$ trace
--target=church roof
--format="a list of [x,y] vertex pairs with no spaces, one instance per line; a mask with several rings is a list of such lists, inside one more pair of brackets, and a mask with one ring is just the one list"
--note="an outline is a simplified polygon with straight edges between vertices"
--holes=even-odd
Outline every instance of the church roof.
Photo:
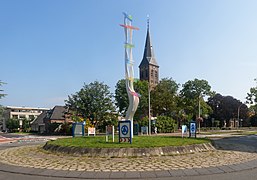
[[143,58],[139,66],[140,68],[144,66],[149,65],[149,64],[152,65],[159,67],[156,60],[154,53],[153,47],[151,41],[149,29],[149,24],[148,26],[146,39],[144,53]]

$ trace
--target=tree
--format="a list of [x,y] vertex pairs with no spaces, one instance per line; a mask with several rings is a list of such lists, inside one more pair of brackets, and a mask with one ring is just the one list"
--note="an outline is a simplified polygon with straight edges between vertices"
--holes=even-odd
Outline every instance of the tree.
[[[181,98],[180,103],[180,107],[183,108],[186,114],[191,114],[196,116],[197,118],[199,115],[199,113],[202,115],[207,114],[209,114],[212,110],[204,100],[204,97],[209,97],[213,95],[213,91],[211,91],[211,87],[208,83],[208,81],[204,80],[194,79],[193,81],[191,80],[187,81],[186,83],[182,85],[182,89],[180,92],[180,96]],[[199,110],[199,104],[201,109],[200,109],[202,113],[200,113]]]
[[28,132],[31,130],[30,124],[31,120],[26,118],[24,120],[23,118],[22,127],[23,131]]
[[253,80],[256,82],[256,87],[254,87],[250,88],[250,91],[251,92],[247,93],[247,97],[246,97],[248,105],[249,104],[251,104],[251,109],[254,110],[255,114],[257,111],[257,78]]
[[17,131],[20,126],[19,125],[19,120],[17,119],[8,119],[6,123],[6,126],[11,132],[16,131]]
[[95,82],[88,84],[89,85],[84,84],[83,88],[79,91],[72,95],[68,96],[68,100],[65,100],[65,103],[69,110],[76,113],[76,114],[81,116],[85,119],[89,118],[96,127],[98,127],[98,124],[103,122],[104,121],[113,113],[114,109],[112,98],[113,97],[109,90],[108,86],[101,82],[95,81]]
[[256,127],[257,125],[257,115],[253,115],[255,116],[251,116],[250,119],[250,125]]
[[134,116],[134,119],[137,120],[141,120],[143,117],[148,116],[149,105],[148,100],[149,96],[148,98],[148,82],[146,81],[136,81],[135,84],[135,91],[140,94],[140,99],[139,103],[138,108]]
[[[2,91],[4,90],[0,89],[0,99],[5,96],[7,95],[2,93],[1,92],[4,92]],[[0,80],[0,87],[4,84],[6,84]]]
[[120,113],[124,116],[126,112],[126,110],[129,105],[128,97],[126,89],[125,79],[122,79],[118,81],[115,87],[116,88],[115,91],[115,97],[114,95],[116,102],[115,100],[115,104],[118,109],[119,113]]
[[[147,116],[148,112],[148,82],[146,81],[135,81],[134,83],[134,87],[135,91],[141,95],[140,98],[139,104],[136,112],[134,116],[135,121],[136,120],[140,120],[145,116]],[[124,116],[129,105],[128,97],[126,89],[125,80],[126,79],[122,79],[117,82],[115,92],[115,100],[116,100],[115,104],[118,109],[119,113],[121,113],[123,117]]]
[[[4,120],[3,119],[4,108],[3,108],[1,104],[0,105],[0,125],[2,125]],[[5,96],[7,95],[2,93],[1,92],[3,92],[2,88],[1,90],[0,88],[0,95],[0,99],[4,97]],[[6,84],[0,80],[0,87],[4,84]]]
[[179,85],[171,78],[163,78],[159,83],[154,89],[151,93],[151,105],[154,115],[154,116],[161,115],[171,116],[172,115],[174,116],[177,112],[178,91]]
[[247,119],[248,115],[247,116],[248,108],[245,104],[244,104],[238,100],[231,96],[222,96],[221,94],[217,94],[214,96],[209,98],[208,101],[209,106],[213,109],[213,112],[210,117],[220,121],[220,125],[223,126],[225,121],[227,125],[228,124],[230,119],[237,119],[238,117],[238,113],[240,113],[240,119]]

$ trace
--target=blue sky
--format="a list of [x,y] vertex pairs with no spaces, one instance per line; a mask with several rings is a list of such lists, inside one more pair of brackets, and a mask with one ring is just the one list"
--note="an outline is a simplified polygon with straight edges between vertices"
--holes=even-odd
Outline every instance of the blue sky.
[[38,0],[0,0],[0,80],[7,83],[1,88],[9,95],[0,100],[1,105],[44,107],[52,107],[56,105],[63,105],[67,96],[80,90],[85,82],[87,84],[96,80],[103,82],[109,86],[113,93],[118,80],[124,78],[124,30],[118,25],[123,23],[123,17],[122,12],[127,12],[133,16],[133,25],[139,27],[139,31],[134,32],[133,41],[135,45],[133,52],[135,63],[135,76],[138,77],[138,65],[142,59],[146,33],[147,15],[150,15],[150,31],[154,50],[160,69],[160,78],[171,77],[177,82],[182,84],[195,78],[207,80],[214,90],[224,95],[230,95],[244,102],[247,93],[251,87],[255,86],[254,80],[257,76],[257,10],[257,0],[193,0],[132,0],[128,1],[118,0]]

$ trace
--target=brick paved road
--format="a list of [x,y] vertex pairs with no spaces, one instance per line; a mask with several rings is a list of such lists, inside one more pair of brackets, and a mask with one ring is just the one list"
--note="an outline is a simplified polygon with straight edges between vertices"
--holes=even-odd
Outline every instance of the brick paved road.
[[257,153],[251,153],[235,151],[223,151],[217,150],[213,151],[190,154],[175,156],[144,157],[136,158],[94,158],[78,156],[70,156],[60,153],[52,154],[45,151],[41,149],[42,145],[34,145],[32,146],[17,147],[3,150],[0,151],[0,162],[11,165],[35,168],[46,169],[76,171],[108,172],[147,171],[175,170],[184,169],[200,168],[209,167],[213,167],[236,164],[247,162],[252,160],[257,159]]

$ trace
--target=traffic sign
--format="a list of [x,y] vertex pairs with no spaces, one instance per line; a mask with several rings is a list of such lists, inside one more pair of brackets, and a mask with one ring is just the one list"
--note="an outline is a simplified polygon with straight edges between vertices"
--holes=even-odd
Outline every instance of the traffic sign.
[[119,121],[119,142],[128,142],[132,143],[131,127],[131,121],[127,120],[125,121]]
[[194,136],[196,139],[196,127],[197,129],[196,122],[195,121],[191,121],[190,124],[189,129],[190,127],[189,132],[189,137]]

